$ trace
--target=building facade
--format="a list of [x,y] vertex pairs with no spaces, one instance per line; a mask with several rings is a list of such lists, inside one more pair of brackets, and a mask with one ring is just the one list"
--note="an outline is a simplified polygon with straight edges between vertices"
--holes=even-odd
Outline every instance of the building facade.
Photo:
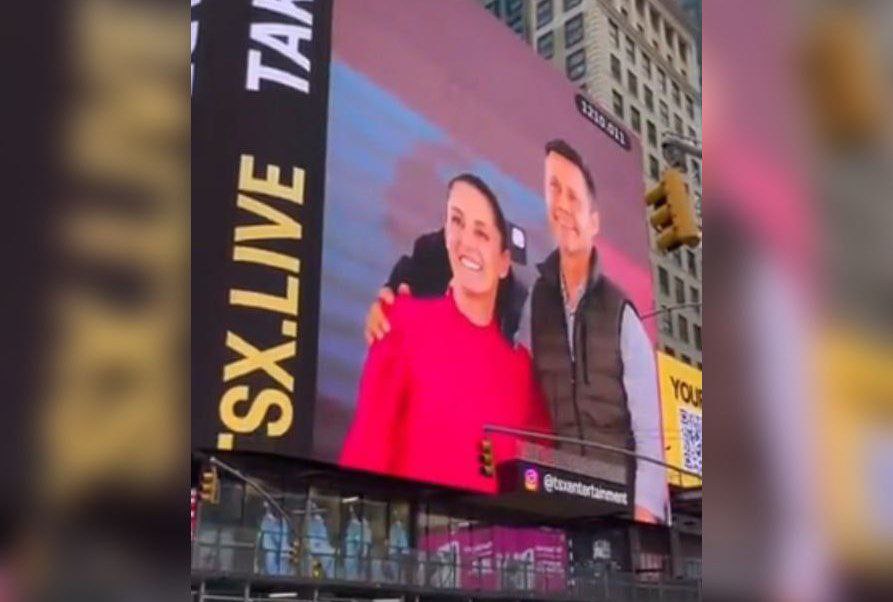
[[224,460],[250,478],[250,482],[222,473],[217,502],[197,502],[192,540],[191,576],[194,599],[203,602],[225,599],[250,601],[275,598],[318,599],[449,601],[505,600],[511,594],[530,601],[566,601],[667,599],[693,602],[700,599],[701,534],[680,524],[671,531],[659,526],[637,525],[623,519],[607,517],[594,521],[569,521],[494,507],[486,498],[439,487],[344,471],[317,464],[256,455],[227,455]]
[[[674,0],[535,0],[523,3],[527,11],[528,41],[540,56],[552,63],[641,138],[646,190],[656,186],[661,174],[668,166],[661,150],[662,135],[669,133],[701,141],[700,75],[698,53],[699,35],[684,10]],[[655,310],[666,310],[658,314],[661,350],[702,369],[702,250],[684,247],[666,255],[656,248],[654,232],[649,228],[651,234],[653,279],[655,284]],[[699,215],[702,195],[702,167],[700,158],[687,157],[686,162],[688,186]],[[499,2],[483,2],[493,12]]]
[[528,42],[530,37],[529,16],[529,10],[530,0],[479,0],[489,12],[502,21],[524,41]]
[[702,0],[680,0],[680,5],[687,14],[695,32],[698,54],[698,60],[699,70],[701,70],[702,64]]

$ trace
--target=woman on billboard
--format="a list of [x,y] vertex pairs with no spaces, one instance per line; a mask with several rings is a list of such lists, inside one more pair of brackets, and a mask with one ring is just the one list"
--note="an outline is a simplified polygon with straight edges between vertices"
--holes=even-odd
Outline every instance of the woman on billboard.
[[[529,351],[522,347],[513,348],[501,334],[496,314],[499,282],[509,276],[511,268],[505,218],[494,193],[479,177],[464,173],[449,181],[445,241],[453,278],[446,295],[432,300],[401,295],[389,310],[390,334],[370,347],[360,383],[356,415],[340,457],[343,466],[482,491],[495,491],[495,481],[479,474],[478,456],[485,423],[551,433],[549,413],[535,380]],[[510,453],[512,442],[500,437],[493,442],[497,459]]]

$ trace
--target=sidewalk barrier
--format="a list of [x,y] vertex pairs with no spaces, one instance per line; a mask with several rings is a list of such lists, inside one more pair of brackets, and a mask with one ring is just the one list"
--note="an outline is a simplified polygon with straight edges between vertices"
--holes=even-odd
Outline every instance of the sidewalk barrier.
[[[482,563],[461,563],[448,555],[411,552],[394,557],[365,556],[357,555],[348,557],[338,550],[330,554],[313,554],[305,541],[300,547],[302,553],[297,562],[280,555],[278,563],[267,563],[266,554],[270,551],[260,548],[261,537],[254,537],[254,543],[234,541],[232,533],[218,532],[212,538],[206,530],[203,536],[194,542],[192,563],[193,571],[199,574],[225,574],[248,581],[261,577],[292,578],[321,584],[358,583],[382,586],[420,588],[460,592],[514,592],[590,602],[647,602],[652,600],[662,602],[700,602],[700,583],[688,581],[642,581],[627,573],[593,569],[589,566],[572,565],[562,574],[546,570],[532,562],[514,561],[485,567]],[[196,598],[202,602],[230,599],[241,600],[246,599],[205,596]]]

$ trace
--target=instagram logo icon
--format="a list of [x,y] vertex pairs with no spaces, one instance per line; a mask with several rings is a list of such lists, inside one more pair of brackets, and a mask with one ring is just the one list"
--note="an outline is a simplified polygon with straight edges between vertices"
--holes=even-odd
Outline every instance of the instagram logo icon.
[[539,487],[539,476],[537,470],[533,468],[530,468],[525,471],[524,478],[524,486],[527,491],[536,492]]

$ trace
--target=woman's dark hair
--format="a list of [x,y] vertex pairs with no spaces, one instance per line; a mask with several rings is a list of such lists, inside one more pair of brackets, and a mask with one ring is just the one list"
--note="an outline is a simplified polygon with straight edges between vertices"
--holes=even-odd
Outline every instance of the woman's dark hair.
[[500,234],[501,238],[501,250],[504,251],[508,249],[508,225],[497,198],[495,194],[481,178],[473,174],[467,173],[462,173],[451,179],[448,184],[448,190],[451,190],[454,184],[458,182],[463,182],[477,189],[487,200],[494,214],[496,227]]

